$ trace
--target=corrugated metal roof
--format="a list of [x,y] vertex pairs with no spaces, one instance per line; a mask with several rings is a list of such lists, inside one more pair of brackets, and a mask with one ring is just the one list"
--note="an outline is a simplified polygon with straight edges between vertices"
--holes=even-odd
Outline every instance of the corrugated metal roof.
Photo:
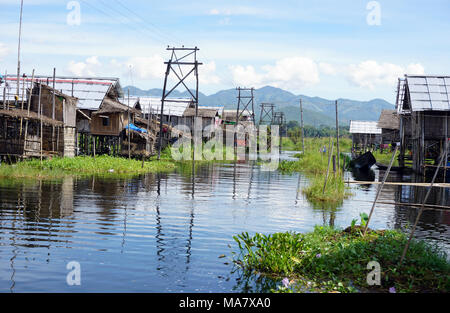
[[403,107],[402,104],[404,98],[405,90],[405,79],[403,79],[399,78],[397,90],[397,95],[396,108],[398,113],[400,114],[404,113]]
[[[190,104],[188,99],[182,98],[167,98],[164,103],[164,110],[163,115],[169,115],[173,116],[182,117],[184,112],[188,108]],[[149,111],[149,106],[152,114],[159,114],[161,110],[161,97],[130,97],[130,106],[133,105],[133,106],[139,101],[141,108],[143,113],[147,114]],[[183,102],[172,102],[174,101],[185,101]],[[124,99],[127,101],[127,98]]]
[[[110,89],[111,88],[115,88],[115,93],[119,96],[123,95],[119,80],[118,78],[83,78],[57,77],[55,78],[55,89],[67,95],[75,97],[79,99],[78,104],[78,109],[97,110]],[[5,97],[7,101],[14,101],[14,96],[17,91],[17,77],[8,76],[6,80],[8,85]],[[22,92],[25,98],[27,92],[23,93],[23,86],[25,82],[25,89],[30,88],[31,84],[31,77],[20,77],[19,97],[19,101],[22,101]],[[41,82],[47,84],[51,87],[53,86],[53,77],[41,76],[35,76],[35,81]],[[4,86],[0,86],[0,101],[3,101]]]
[[[411,102],[411,111],[450,111],[450,77],[446,76],[411,76],[405,75],[405,84],[407,85],[406,92],[409,91],[409,95]],[[403,101],[405,101],[405,97],[403,97]]]
[[376,121],[357,121],[351,120],[350,123],[350,133],[361,134],[381,134],[382,132],[381,128],[378,128],[377,124],[379,123]]

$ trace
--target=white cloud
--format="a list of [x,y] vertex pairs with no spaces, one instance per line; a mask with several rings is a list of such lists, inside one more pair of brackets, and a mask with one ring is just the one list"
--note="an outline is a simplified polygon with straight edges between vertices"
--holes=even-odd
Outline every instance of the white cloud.
[[211,9],[209,12],[210,15],[219,15],[220,13],[221,12],[217,9]]
[[220,20],[219,21],[219,25],[226,26],[231,25],[231,19],[227,17],[224,18]]
[[418,64],[411,64],[407,66],[405,74],[409,74],[412,75],[414,74],[419,75],[423,75],[425,74],[425,70],[424,68],[421,64],[417,63]]
[[0,60],[4,59],[2,58],[4,57],[8,54],[9,50],[6,45],[0,42]]
[[92,56],[88,58],[83,62],[80,62],[70,61],[67,70],[72,74],[76,76],[96,76],[102,64],[99,61],[97,56]]
[[257,88],[266,85],[297,91],[306,86],[313,85],[320,82],[319,71],[318,65],[314,60],[304,57],[291,57],[289,58],[284,58],[276,61],[275,65],[266,65],[261,68],[262,72],[258,73],[253,66],[231,66],[230,69],[232,73],[234,83],[243,86],[253,86]]
[[[166,69],[165,59],[161,56],[156,54],[149,57],[134,57],[130,58],[124,62],[120,62],[115,59],[111,60],[110,65],[114,68],[122,73],[122,77],[129,77],[130,73],[130,65],[134,80],[150,80],[154,79],[163,82]],[[216,74],[216,65],[214,61],[210,62],[205,62],[199,66],[199,81],[202,85],[219,84],[221,79]],[[195,82],[193,73],[184,81],[187,83]],[[177,79],[173,72],[170,72],[169,78],[171,82],[177,81]],[[192,69],[192,67],[188,68],[182,68],[184,76],[186,75],[188,70]],[[178,67],[174,66],[174,68],[180,77],[181,77]]]
[[403,77],[406,74],[424,74],[424,67],[420,64],[411,64],[405,67],[390,63],[379,63],[373,60],[368,60],[357,64],[359,65],[351,64],[348,68],[348,77],[349,81],[358,86],[373,89],[378,85],[395,85],[399,77]]
[[336,75],[337,73],[337,72],[336,68],[332,65],[328,63],[320,62],[319,64],[319,68],[322,73],[328,75]]
[[231,6],[226,8],[214,8],[208,11],[208,15],[212,15],[233,16],[253,16],[268,17],[279,16],[278,11],[276,14],[273,9],[265,9],[260,7],[244,6]]
[[133,57],[127,60],[125,63],[121,64],[123,71],[129,75],[129,69],[131,65],[133,74],[139,79],[156,79],[158,78],[162,80],[164,76],[165,70],[164,58],[161,56],[156,54],[149,57]]
[[218,84],[222,81],[220,79],[216,74],[216,65],[214,61],[212,61],[208,63],[202,63],[204,64],[199,66],[199,82],[206,85],[213,84]]

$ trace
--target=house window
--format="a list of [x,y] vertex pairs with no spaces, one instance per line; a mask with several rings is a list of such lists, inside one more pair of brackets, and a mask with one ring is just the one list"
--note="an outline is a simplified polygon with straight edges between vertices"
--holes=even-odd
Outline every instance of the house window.
[[110,121],[108,116],[101,116],[102,120],[102,125],[104,126],[108,126],[110,125]]

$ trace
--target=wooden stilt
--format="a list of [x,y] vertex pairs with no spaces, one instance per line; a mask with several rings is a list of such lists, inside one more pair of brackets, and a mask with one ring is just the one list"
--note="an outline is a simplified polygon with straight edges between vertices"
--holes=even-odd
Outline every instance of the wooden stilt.
[[363,236],[366,234],[372,215],[377,202],[388,176],[391,169],[397,152],[399,147],[396,145],[393,155],[392,155],[390,163],[388,168],[384,176],[383,181],[380,187],[377,191],[377,193],[370,212],[364,231]]
[[414,235],[417,226],[421,216],[424,210],[425,204],[429,197],[439,171],[439,169],[442,165],[445,158],[446,153],[444,152],[443,151],[440,162],[436,170],[426,195],[422,202],[422,205],[416,219],[409,238],[404,248],[399,264],[400,266],[403,262],[405,257],[411,241]]

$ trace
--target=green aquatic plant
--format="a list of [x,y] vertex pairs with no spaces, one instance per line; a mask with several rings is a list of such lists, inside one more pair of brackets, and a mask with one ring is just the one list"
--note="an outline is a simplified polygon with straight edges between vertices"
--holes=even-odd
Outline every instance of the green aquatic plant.
[[[408,237],[402,232],[394,230],[370,230],[365,236],[350,229],[341,230],[336,228],[316,226],[313,232],[303,234],[292,232],[270,234],[272,235],[257,234],[250,236],[247,232],[233,237],[239,247],[239,252],[234,254],[234,264],[243,271],[245,275],[265,275],[280,280],[287,277],[291,283],[289,289],[296,291],[335,292],[352,292],[368,290],[374,290],[388,292],[393,286],[397,292],[450,292],[450,264],[447,259],[446,253],[436,246],[422,240],[412,240],[406,261],[399,267],[398,262]],[[366,281],[368,275],[367,264],[372,261],[377,261],[381,266],[381,286],[368,286]],[[281,292],[285,290],[277,288],[271,291]]]
[[10,165],[4,165],[0,166],[0,177],[7,178],[58,178],[70,175],[73,176],[99,175],[113,176],[128,175],[134,175],[152,172],[169,172],[174,170],[175,166],[174,162],[167,160],[155,161],[155,160],[144,162],[144,166],[142,166],[142,161],[138,160],[103,155],[95,157],[81,156],[73,158],[56,158],[40,161],[39,159],[29,160]]

